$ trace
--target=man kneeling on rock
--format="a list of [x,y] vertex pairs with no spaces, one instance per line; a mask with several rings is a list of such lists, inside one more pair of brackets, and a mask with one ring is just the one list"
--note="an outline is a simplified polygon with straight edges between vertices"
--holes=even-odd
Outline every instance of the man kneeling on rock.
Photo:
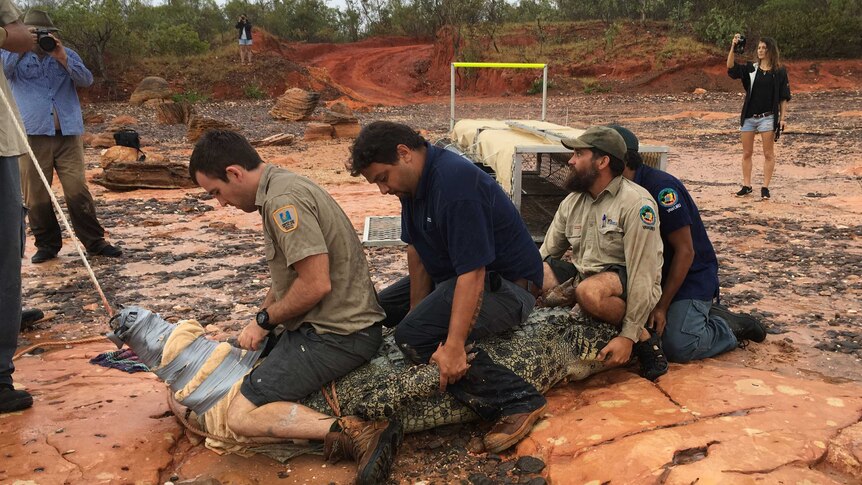
[[530,431],[545,409],[546,401],[536,388],[508,369],[496,363],[481,348],[473,348],[473,361],[468,360],[468,343],[520,326],[533,309],[542,284],[542,267],[537,248],[513,204],[494,180],[468,160],[452,152],[431,145],[413,129],[403,124],[379,121],[364,127],[352,147],[351,174],[363,176],[383,193],[398,196],[401,202],[402,240],[407,244],[408,276],[382,291],[379,297],[387,315],[384,325],[396,326],[395,340],[408,359],[418,364],[436,363],[439,367],[441,392],[448,389],[453,396],[484,420],[497,422],[484,439],[485,450],[496,454],[514,445]]
[[228,411],[228,427],[240,436],[283,440],[298,439],[324,440],[324,457],[335,461],[345,455],[358,461],[357,483],[381,483],[387,479],[402,435],[401,425],[393,421],[366,422],[354,417],[336,419],[300,405],[295,402],[370,360],[382,342],[381,321],[385,316],[377,301],[364,253],[351,223],[342,210],[327,192],[309,180],[277,166],[265,164],[244,137],[231,131],[209,131],[198,141],[191,156],[189,168],[191,178],[224,206],[230,205],[247,212],[259,212],[262,217],[266,254],[272,281],[271,287],[255,320],[243,329],[238,339],[241,348],[256,350],[278,325],[285,328],[266,359],[246,376]]
[[719,294],[718,263],[714,250],[694,201],[681,181],[669,173],[644,165],[640,156],[638,138],[629,130],[620,126],[612,126],[625,140],[627,150],[623,175],[647,190],[657,202],[664,259],[662,270],[662,295],[648,317],[647,327],[652,328],[662,337],[663,348],[669,361],[683,363],[715,356],[736,348],[739,342],[746,340],[761,342],[766,338],[765,328],[759,321],[745,314],[736,314],[711,300]]
[[[633,352],[637,355],[643,377],[654,380],[667,372],[668,363],[662,351],[660,338],[654,331],[648,332],[645,328],[649,314],[661,297],[662,245],[655,202],[646,190],[623,177],[626,146],[623,137],[611,128],[596,126],[588,129],[580,137],[562,140],[562,144],[575,152],[568,162],[570,170],[565,185],[572,193],[562,201],[547,232],[540,251],[545,260],[544,290],[548,292],[564,282],[574,286],[574,299],[583,311],[605,322],[621,326],[620,334],[601,350],[598,358],[610,365],[622,365],[628,362]],[[560,259],[570,247],[572,251],[572,263]]]

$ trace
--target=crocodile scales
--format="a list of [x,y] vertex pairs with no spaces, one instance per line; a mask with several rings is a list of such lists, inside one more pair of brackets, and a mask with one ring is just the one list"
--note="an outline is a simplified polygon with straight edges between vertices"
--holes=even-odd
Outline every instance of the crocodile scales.
[[[448,394],[439,394],[439,375],[435,365],[409,365],[395,344],[390,334],[373,360],[334,382],[335,392],[342,415],[357,415],[367,419],[397,418],[402,421],[406,432],[416,432],[448,424],[463,423],[478,419],[475,414]],[[602,370],[605,365],[596,359],[599,352],[619,332],[613,327],[579,314],[573,315],[568,308],[537,308],[523,325],[515,330],[480,341],[477,345],[486,350],[495,361],[511,369],[543,393],[561,381],[583,379]],[[118,344],[125,343],[141,356],[142,361],[158,372],[176,361],[162,363],[162,351],[177,327],[145,309],[130,307],[122,310],[112,322],[113,333],[108,336]],[[320,392],[299,401],[305,406],[330,415],[334,413]],[[206,340],[202,334],[192,341],[197,347],[194,353],[199,356],[201,346],[215,347],[220,343]],[[187,356],[190,361],[183,366],[198,372],[202,364]],[[168,381],[176,392],[176,380],[187,382],[191,379],[173,376]],[[239,360],[238,356],[231,364],[235,366]]]

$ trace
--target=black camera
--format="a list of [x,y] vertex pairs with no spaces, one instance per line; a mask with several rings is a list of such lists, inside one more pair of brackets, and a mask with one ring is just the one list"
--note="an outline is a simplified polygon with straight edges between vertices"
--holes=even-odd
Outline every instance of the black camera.
[[734,47],[733,50],[735,54],[743,54],[745,50],[746,43],[746,39],[745,37],[740,35],[740,36],[737,43]]
[[53,51],[57,46],[57,41],[52,37],[50,35],[53,31],[49,29],[36,29],[35,32],[37,36],[37,43],[41,49],[47,52]]

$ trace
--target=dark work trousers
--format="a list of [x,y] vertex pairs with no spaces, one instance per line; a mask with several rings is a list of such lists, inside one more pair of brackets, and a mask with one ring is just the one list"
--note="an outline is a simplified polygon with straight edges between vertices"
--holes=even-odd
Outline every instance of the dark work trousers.
[[[447,389],[455,398],[475,412],[485,421],[494,421],[503,416],[533,411],[545,404],[546,400],[535,387],[507,368],[495,363],[481,347],[481,339],[512,329],[525,321],[535,305],[535,299],[530,293],[509,281],[498,279],[500,284],[496,291],[491,290],[487,276],[481,309],[467,343],[479,341],[472,351],[477,354],[464,377],[454,384],[448,384]],[[454,292],[457,278],[453,278],[441,283],[410,312],[409,308],[410,294],[409,277],[405,277],[378,293],[380,302],[387,315],[383,325],[395,328],[395,340],[407,358],[417,364],[427,364],[440,343],[447,339]]]
[[[85,175],[83,143],[80,136],[64,136],[28,136],[28,140],[49,183],[52,183],[55,168],[61,184],[72,227],[87,251],[96,253],[108,244],[104,239],[104,230],[97,219],[93,199],[87,186]],[[25,203],[29,209],[29,221],[37,249],[44,249],[56,254],[62,247],[61,229],[49,195],[29,156],[25,154],[20,157],[19,164],[21,175],[21,182]]]
[[18,157],[0,157],[0,276],[0,338],[0,385],[12,385],[12,375],[14,368],[12,359],[16,350],[21,318],[21,263],[24,233],[23,222],[23,207],[18,169]]

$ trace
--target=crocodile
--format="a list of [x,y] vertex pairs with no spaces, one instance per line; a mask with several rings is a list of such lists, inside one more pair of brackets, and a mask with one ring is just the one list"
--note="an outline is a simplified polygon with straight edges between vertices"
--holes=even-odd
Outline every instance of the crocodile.
[[[234,435],[226,426],[226,417],[213,414],[226,414],[228,400],[237,392],[242,376],[250,370],[259,353],[246,352],[205,338],[203,329],[193,320],[172,324],[145,309],[130,307],[122,310],[111,322],[113,332],[109,336],[117,345],[126,344],[140,356],[141,360],[169,384],[177,400],[193,409],[201,426],[209,433],[235,442],[244,438]],[[413,365],[407,362],[389,334],[374,359],[334,382],[328,392],[337,399],[326,399],[322,392],[305,397],[300,404],[323,413],[336,414],[329,402],[334,402],[341,415],[357,415],[365,419],[399,418],[408,434],[444,425],[469,422],[479,418],[474,413],[447,393],[439,393],[439,374],[435,365]],[[560,382],[584,379],[604,369],[604,364],[597,359],[598,352],[619,333],[614,327],[562,307],[535,309],[525,322],[515,330],[477,342],[497,362],[511,369],[543,393]],[[217,356],[225,361],[217,366],[205,363]],[[203,383],[194,381],[202,375],[207,376]],[[230,370],[215,371],[229,365]]]

